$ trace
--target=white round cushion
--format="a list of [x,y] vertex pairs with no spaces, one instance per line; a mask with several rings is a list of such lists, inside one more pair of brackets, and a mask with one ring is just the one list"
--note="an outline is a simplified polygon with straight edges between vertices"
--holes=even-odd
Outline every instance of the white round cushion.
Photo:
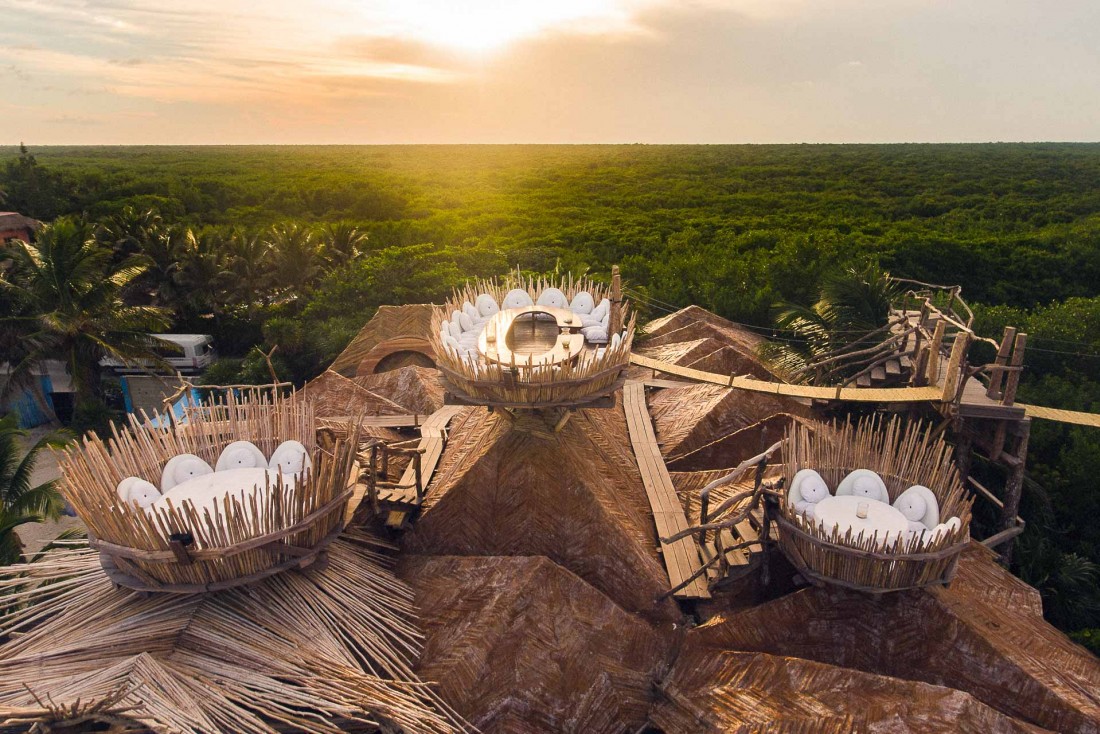
[[215,465],[215,471],[222,471],[230,469],[249,468],[266,468],[268,461],[260,449],[250,442],[246,441],[236,441],[227,445],[222,451]]
[[295,440],[287,440],[280,444],[272,454],[268,466],[271,470],[281,470],[284,475],[298,474],[312,467],[311,457],[303,444]]
[[529,306],[534,305],[533,301],[530,295],[524,290],[516,288],[510,291],[504,298],[502,305],[503,309],[510,309],[523,308]]
[[787,501],[789,505],[795,506],[800,502],[814,504],[829,496],[829,490],[825,481],[818,472],[812,469],[801,469],[792,477],[788,491]]
[[561,308],[569,308],[569,302],[564,293],[559,289],[555,287],[548,287],[538,296],[537,305],[547,306]]
[[939,514],[938,501],[934,493],[927,487],[920,485],[914,485],[902,492],[892,504],[912,523],[919,523],[926,529],[933,529],[939,522]]
[[499,312],[500,308],[495,299],[490,294],[480,294],[476,299],[476,308],[482,318],[487,319]]
[[841,480],[836,492],[836,496],[852,495],[866,497],[880,502],[889,503],[889,495],[884,482],[875,472],[867,469],[856,469]]
[[138,477],[131,476],[123,479],[118,485],[116,490],[121,500],[135,504],[142,508],[148,507],[161,497],[161,493],[152,483]]
[[214,473],[213,468],[201,458],[192,454],[182,454],[171,458],[163,467],[160,489],[161,493],[166,493],[178,484],[196,477]]
[[579,291],[573,298],[570,304],[570,309],[576,313],[584,315],[590,314],[594,308],[595,304],[593,296],[586,291]]

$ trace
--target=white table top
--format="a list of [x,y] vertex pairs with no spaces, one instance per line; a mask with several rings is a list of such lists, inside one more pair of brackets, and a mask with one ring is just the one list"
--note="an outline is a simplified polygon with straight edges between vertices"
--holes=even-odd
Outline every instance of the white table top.
[[[828,497],[815,504],[814,511],[817,523],[824,526],[825,531],[830,532],[835,526],[842,537],[851,529],[853,539],[862,532],[865,539],[869,538],[877,532],[880,540],[884,543],[890,543],[908,530],[908,521],[900,511],[885,503],[859,496],[846,495]],[[859,517],[860,505],[865,505],[866,517]]]
[[[251,496],[257,489],[262,492],[268,483],[274,485],[278,483],[279,472],[264,468],[240,468],[220,471],[204,475],[185,481],[174,487],[153,503],[152,508],[167,510],[167,499],[176,507],[180,507],[185,500],[190,500],[200,514],[206,507],[213,511],[214,507],[221,505],[224,497],[231,494],[238,498]],[[292,482],[293,478],[284,475],[285,480]]]

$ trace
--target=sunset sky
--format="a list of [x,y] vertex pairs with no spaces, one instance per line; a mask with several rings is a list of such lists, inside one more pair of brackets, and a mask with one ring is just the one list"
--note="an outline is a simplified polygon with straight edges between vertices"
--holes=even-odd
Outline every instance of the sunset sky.
[[625,0],[174,0],[0,0],[0,144],[137,143],[875,142],[896,141],[1100,140],[1100,3],[1095,0]]

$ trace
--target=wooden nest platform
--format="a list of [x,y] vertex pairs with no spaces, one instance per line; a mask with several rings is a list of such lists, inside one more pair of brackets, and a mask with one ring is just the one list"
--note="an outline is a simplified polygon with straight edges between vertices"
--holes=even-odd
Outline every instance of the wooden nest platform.
[[891,592],[949,583],[953,578],[960,553],[968,546],[972,499],[964,492],[951,456],[950,447],[928,427],[915,422],[904,427],[897,418],[884,423],[874,419],[840,426],[814,428],[803,423],[791,424],[784,452],[786,483],[801,469],[814,469],[834,492],[842,479],[857,469],[869,469],[881,477],[892,504],[904,490],[916,484],[929,488],[937,499],[940,519],[959,518],[951,527],[926,535],[898,535],[884,539],[863,533],[839,532],[835,526],[827,529],[798,513],[790,504],[785,491],[776,503],[770,503],[769,513],[778,526],[778,546],[806,579],[815,584],[829,584],[874,593]]
[[515,274],[506,283],[493,280],[469,283],[433,314],[429,338],[448,390],[448,403],[512,409],[576,408],[610,406],[613,393],[622,386],[633,343],[635,320],[621,299],[617,270],[610,288],[585,279],[531,280]]
[[[121,430],[112,425],[112,436],[104,441],[93,433],[63,452],[60,468],[67,497],[88,528],[90,546],[98,551],[104,569],[114,583],[144,592],[194,593],[227,589],[263,579],[290,568],[304,568],[315,563],[343,529],[345,510],[352,492],[348,482],[359,436],[334,437],[319,447],[311,402],[255,394],[242,401],[230,396],[226,402],[205,404],[189,410],[180,422],[155,421],[131,416],[129,426]],[[159,487],[166,463],[174,457],[190,453],[214,467],[224,448],[236,441],[249,441],[267,458],[286,440],[301,442],[311,460],[311,468],[288,477],[276,471],[278,479],[245,491],[225,494],[197,504],[187,497],[174,503],[170,492],[147,509],[120,499],[117,487],[124,478],[137,477]]]

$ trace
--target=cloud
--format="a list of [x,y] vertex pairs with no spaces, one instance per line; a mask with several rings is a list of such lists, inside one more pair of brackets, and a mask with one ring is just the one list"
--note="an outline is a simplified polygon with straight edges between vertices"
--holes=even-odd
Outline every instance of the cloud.
[[[16,119],[0,119],[0,141],[53,135],[56,142],[692,142],[1078,138],[1100,138],[1100,97],[1093,81],[1100,72],[1100,4],[1071,0],[1043,8],[1022,0],[888,0],[508,0],[267,0],[263,3],[240,0],[0,0],[0,72],[10,93],[28,108]],[[80,126],[80,116],[106,123]]]

